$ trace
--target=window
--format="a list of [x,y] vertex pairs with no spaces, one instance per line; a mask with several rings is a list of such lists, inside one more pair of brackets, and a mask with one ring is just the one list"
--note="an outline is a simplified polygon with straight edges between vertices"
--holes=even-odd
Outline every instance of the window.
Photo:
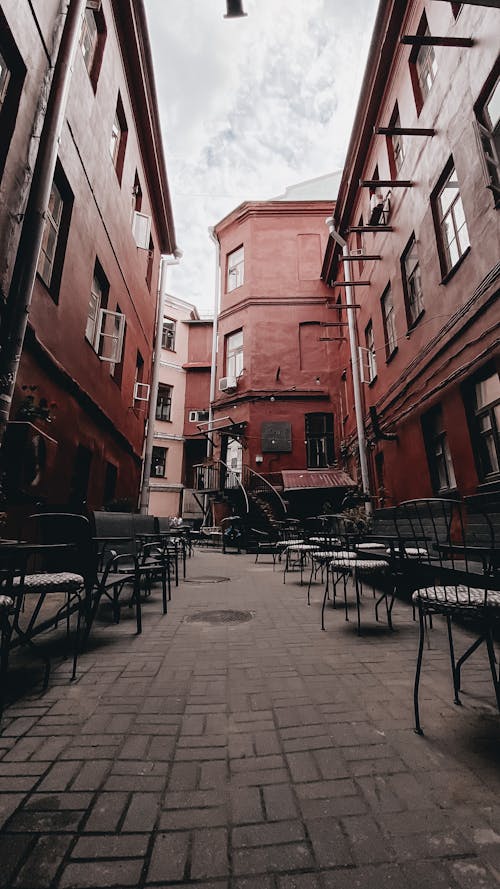
[[397,348],[397,339],[395,323],[395,317],[394,306],[391,287],[388,286],[382,297],[381,302],[382,314],[385,339],[386,358],[389,359],[393,354]]
[[310,413],[305,415],[305,434],[307,458],[307,468],[325,468],[333,463],[334,459],[334,447],[333,414],[329,413]]
[[118,179],[120,183],[122,177],[127,136],[127,126],[121,98],[119,94],[112,127],[109,148],[113,164],[115,168]]
[[106,29],[105,22],[102,10],[99,11],[86,8],[83,15],[82,24],[79,41],[84,60],[94,91],[96,90],[97,83],[100,71],[106,37]]
[[152,239],[150,235],[149,240],[149,245],[147,262],[146,277],[146,282],[149,290],[151,290],[152,279],[154,262],[154,244]]
[[239,330],[231,334],[226,337],[226,376],[237,378],[242,374],[244,368],[243,363],[243,330]]
[[162,348],[171,351],[175,351],[175,344],[176,322],[173,320],[165,317],[163,321],[162,340]]
[[18,50],[0,6],[0,177],[2,175],[16,121],[26,71],[26,67]]
[[171,420],[171,411],[173,387],[165,384],[159,384],[156,408],[156,419],[162,421],[167,422]]
[[[120,360],[116,363],[110,362],[110,374],[119,387],[121,387],[123,377],[123,373],[125,353],[125,345],[126,327],[123,334],[123,346],[121,352]],[[119,304],[116,307],[116,313],[114,321],[116,334],[118,335],[118,326],[121,322],[122,313]]]
[[[387,137],[389,160],[391,175],[395,178],[401,169],[405,155],[404,137],[400,134],[395,134]],[[401,128],[401,123],[398,105],[396,102],[389,124],[390,128]]]
[[227,258],[227,293],[243,285],[244,281],[244,247],[242,246],[236,250],[229,254]]
[[494,81],[493,86],[490,78],[486,88],[486,92],[475,106],[476,119],[475,124],[476,136],[478,141],[482,166],[483,177],[486,185],[493,193],[495,206],[500,207],[500,78],[499,74],[500,64],[497,64],[492,76]]
[[93,346],[96,338],[96,333],[99,314],[101,308],[106,308],[109,289],[109,284],[98,262],[96,262],[92,281],[85,335],[86,338]]
[[377,374],[376,356],[375,347],[373,325],[371,320],[365,328],[365,341],[366,363],[366,367],[367,375],[363,377],[365,382],[371,383],[376,378]]
[[142,191],[138,174],[136,169],[134,181],[134,185],[132,191],[132,211],[140,212],[142,207]]
[[456,483],[452,460],[444,424],[441,406],[439,405],[422,416],[422,427],[433,491],[438,494],[451,490],[456,487]]
[[471,438],[479,476],[482,481],[488,481],[499,476],[500,472],[500,377],[496,366],[491,363],[483,368],[480,373],[467,382],[464,387],[464,400],[468,416]]
[[[417,44],[413,48],[409,58],[411,76],[417,112],[419,114],[429,93],[437,73],[437,64],[433,45]],[[417,32],[417,36],[431,37],[425,13],[420,22]]]
[[55,302],[59,301],[58,297],[73,201],[73,196],[62,171],[62,167],[58,163],[52,185],[45,221],[37,269],[37,273],[44,283]]
[[[126,317],[120,311],[118,305],[116,311],[111,311],[106,308],[108,299],[109,285],[100,265],[96,261],[91,289],[85,333],[85,337],[102,361],[109,362],[114,366],[119,365],[122,359]],[[110,369],[111,374],[116,372],[116,366]]]
[[6,96],[11,74],[6,62],[1,52],[0,53],[0,111],[2,110]]
[[420,317],[424,310],[423,296],[419,261],[415,237],[413,234],[402,256],[401,261],[402,276],[405,299],[405,304],[408,327],[412,327]]
[[461,257],[465,254],[470,244],[463,206],[460,194],[458,181],[453,164],[445,173],[444,183],[439,186],[433,196],[432,201],[437,223],[441,265],[443,276],[447,274],[458,262]]
[[167,448],[157,446],[153,446],[151,468],[151,476],[157,478],[164,478],[166,474],[166,470]]

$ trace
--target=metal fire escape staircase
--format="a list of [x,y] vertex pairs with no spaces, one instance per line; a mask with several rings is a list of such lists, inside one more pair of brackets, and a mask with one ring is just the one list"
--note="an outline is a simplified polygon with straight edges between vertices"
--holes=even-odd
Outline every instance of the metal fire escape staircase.
[[204,524],[208,524],[212,503],[217,500],[225,500],[231,504],[235,512],[240,515],[247,527],[256,527],[263,530],[269,530],[275,522],[283,520],[287,513],[287,505],[277,489],[281,482],[280,473],[275,473],[274,484],[251,468],[247,464],[243,464],[241,472],[231,469],[222,459],[208,463],[199,464],[194,467],[194,490],[199,501],[203,500]]

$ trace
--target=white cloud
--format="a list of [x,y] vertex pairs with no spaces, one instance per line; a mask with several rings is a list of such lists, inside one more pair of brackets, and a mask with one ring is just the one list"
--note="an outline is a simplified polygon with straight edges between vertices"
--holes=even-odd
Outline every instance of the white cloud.
[[185,252],[181,266],[171,269],[168,290],[196,304],[201,312],[210,312],[213,304],[213,248],[206,230],[244,200],[264,199],[282,193],[287,186],[337,169],[342,165],[356,105],[375,12],[376,0],[350,0],[348,7],[337,0],[242,0],[249,17],[225,21],[225,0],[146,0],[168,171],[178,243]]

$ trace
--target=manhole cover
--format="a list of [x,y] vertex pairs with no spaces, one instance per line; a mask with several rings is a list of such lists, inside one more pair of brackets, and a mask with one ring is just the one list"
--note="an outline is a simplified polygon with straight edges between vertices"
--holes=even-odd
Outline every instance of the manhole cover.
[[196,577],[186,578],[184,582],[187,583],[202,584],[219,583],[229,581],[230,579],[229,577],[221,576],[198,576]]
[[225,624],[249,622],[254,615],[248,611],[224,610],[213,610],[209,611],[197,612],[187,617],[185,622],[194,623]]

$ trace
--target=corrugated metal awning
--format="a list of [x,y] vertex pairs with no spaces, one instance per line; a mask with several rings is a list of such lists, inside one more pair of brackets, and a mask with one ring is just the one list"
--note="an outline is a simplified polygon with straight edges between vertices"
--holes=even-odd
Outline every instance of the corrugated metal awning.
[[283,485],[285,491],[316,488],[328,488],[337,487],[341,488],[356,487],[356,484],[348,474],[342,470],[329,469],[327,470],[294,470],[282,471]]

